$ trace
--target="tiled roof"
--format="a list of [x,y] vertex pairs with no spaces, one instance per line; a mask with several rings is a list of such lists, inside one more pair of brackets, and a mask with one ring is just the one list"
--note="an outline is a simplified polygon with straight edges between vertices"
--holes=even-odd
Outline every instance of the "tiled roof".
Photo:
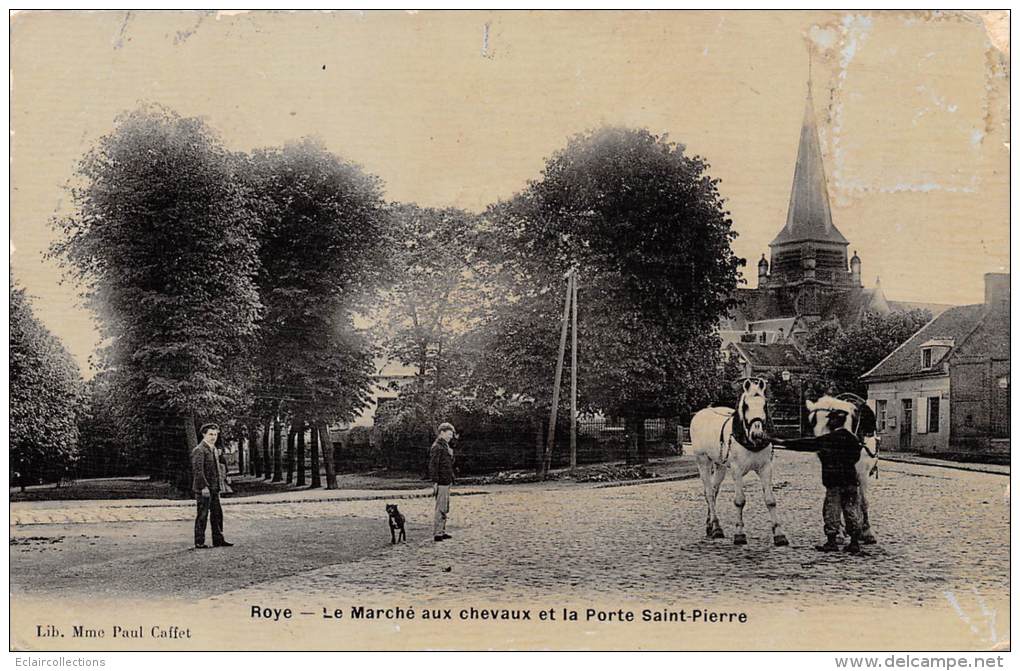
[[871,370],[863,375],[861,379],[872,380],[884,378],[899,378],[937,374],[943,371],[938,365],[935,370],[927,370],[922,368],[920,349],[922,344],[932,339],[951,339],[959,345],[974,330],[985,313],[985,304],[975,304],[948,309],[923,327]]
[[750,322],[750,330],[755,332],[768,331],[775,331],[782,330],[785,334],[789,334],[797,318],[795,317],[781,317]]
[[795,346],[788,344],[770,344],[736,343],[732,344],[752,366],[758,368],[791,368],[795,369],[806,367],[806,362],[803,356]]
[[889,300],[888,303],[891,310],[899,312],[905,312],[913,310],[926,310],[931,313],[932,317],[936,317],[953,306],[949,304],[919,302],[911,301],[897,301]]
[[998,359],[1010,359],[1010,324],[1008,311],[989,312],[977,327],[963,342],[958,344],[954,355],[965,356],[988,356]]

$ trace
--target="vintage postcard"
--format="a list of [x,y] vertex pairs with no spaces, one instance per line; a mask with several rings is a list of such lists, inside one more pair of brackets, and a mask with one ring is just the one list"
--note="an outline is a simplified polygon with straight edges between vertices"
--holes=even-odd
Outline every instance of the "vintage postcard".
[[970,651],[990,660],[1010,646],[1010,28],[1008,11],[29,11],[10,14],[10,648],[15,651],[478,650]]

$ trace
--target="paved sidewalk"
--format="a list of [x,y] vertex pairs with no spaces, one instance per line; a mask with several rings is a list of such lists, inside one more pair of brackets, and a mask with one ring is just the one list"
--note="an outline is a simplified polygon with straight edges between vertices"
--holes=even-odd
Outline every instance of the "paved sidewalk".
[[880,461],[918,464],[958,470],[1010,476],[1010,466],[1007,465],[951,461],[908,453],[882,452],[879,457]]

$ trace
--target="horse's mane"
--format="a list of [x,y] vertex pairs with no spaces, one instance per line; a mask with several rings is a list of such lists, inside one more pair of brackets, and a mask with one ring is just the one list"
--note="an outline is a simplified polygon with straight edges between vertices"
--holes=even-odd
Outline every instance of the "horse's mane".
[[841,399],[826,395],[822,395],[814,404],[817,409],[832,410],[843,410],[849,413],[856,411],[858,406],[854,403],[850,401]]

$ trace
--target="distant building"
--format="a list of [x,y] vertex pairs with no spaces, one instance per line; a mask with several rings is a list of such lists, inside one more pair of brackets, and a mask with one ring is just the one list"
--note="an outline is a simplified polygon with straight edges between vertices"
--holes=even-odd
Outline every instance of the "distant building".
[[747,377],[766,377],[770,374],[788,372],[795,375],[809,370],[803,354],[795,345],[787,343],[760,344],[755,342],[738,342],[727,345],[724,351],[724,358],[728,360],[735,360],[740,367],[742,376]]
[[862,377],[868,386],[868,398],[878,418],[878,431],[884,448],[925,452],[1009,451],[1010,326],[1009,322],[1010,274],[985,274],[985,303],[955,307],[941,313]]
[[378,359],[375,363],[376,372],[370,394],[370,405],[359,414],[352,423],[343,427],[345,429],[356,427],[370,428],[374,426],[376,413],[380,407],[397,398],[401,389],[414,382],[417,372],[417,367],[403,365],[397,361],[382,359]]
[[856,252],[848,259],[849,242],[833,224],[825,175],[809,84],[806,104],[789,203],[786,223],[769,245],[771,262],[763,255],[758,262],[758,284],[756,288],[737,289],[738,307],[719,324],[724,349],[731,344],[755,341],[760,346],[779,344],[799,344],[799,339],[813,323],[834,320],[843,328],[856,324],[867,311],[882,313],[919,308],[929,310],[934,316],[947,309],[948,305],[889,301],[878,284],[873,288],[864,288],[862,280],[862,261]]

